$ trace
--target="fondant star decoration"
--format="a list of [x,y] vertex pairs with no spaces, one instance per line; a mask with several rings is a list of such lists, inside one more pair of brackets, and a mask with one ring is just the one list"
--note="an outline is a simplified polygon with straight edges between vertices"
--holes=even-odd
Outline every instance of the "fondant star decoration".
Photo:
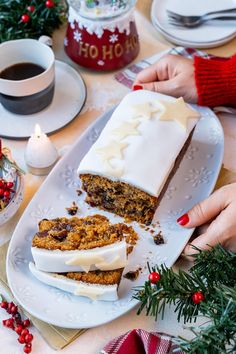
[[105,164],[105,169],[108,174],[113,176],[114,177],[119,178],[123,175],[124,169],[119,167],[115,168],[113,167],[108,163]]
[[131,122],[124,122],[117,128],[112,131],[112,135],[116,137],[118,140],[122,140],[128,136],[136,135],[140,135],[140,133],[137,129],[137,127],[140,123],[138,121],[135,121]]
[[129,144],[115,141],[111,141],[109,144],[101,148],[96,149],[97,152],[101,157],[103,161],[108,161],[113,158],[123,159],[123,151],[128,145]]
[[199,118],[200,114],[195,110],[191,108],[185,103],[183,98],[181,97],[172,102],[162,101],[161,104],[162,104],[164,109],[161,114],[159,119],[161,120],[159,121],[166,121],[173,120],[177,122],[179,124],[186,130],[187,129],[188,119],[191,118]]
[[133,118],[150,119],[151,119],[153,114],[161,110],[159,109],[161,108],[152,106],[150,102],[145,102],[147,103],[138,104],[132,107],[132,112]]

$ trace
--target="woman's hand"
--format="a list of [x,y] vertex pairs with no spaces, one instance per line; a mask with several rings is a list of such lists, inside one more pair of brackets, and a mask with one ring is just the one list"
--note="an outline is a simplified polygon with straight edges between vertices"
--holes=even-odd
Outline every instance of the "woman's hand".
[[226,249],[236,252],[236,182],[223,187],[216,191],[211,196],[195,206],[185,214],[178,219],[177,221],[181,226],[189,228],[196,227],[208,223],[209,225],[205,232],[192,241],[191,245],[187,245],[184,251],[185,255],[190,255],[198,252],[190,246],[193,245],[201,249],[207,249],[211,246],[214,246],[219,243]]
[[137,76],[133,86],[134,90],[136,85],[141,85],[143,89],[154,91],[176,97],[183,97],[185,101],[193,103],[197,103],[198,98],[194,75],[194,65],[192,59],[188,59],[178,55],[166,55],[157,62],[149,67],[141,71]]

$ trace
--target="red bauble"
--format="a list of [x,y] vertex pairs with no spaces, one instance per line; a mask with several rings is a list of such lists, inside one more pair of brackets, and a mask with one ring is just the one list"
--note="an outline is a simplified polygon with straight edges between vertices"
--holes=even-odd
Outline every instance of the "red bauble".
[[195,292],[192,296],[192,301],[195,303],[193,304],[198,304],[204,300],[205,299],[203,293],[199,291],[200,292]]
[[35,6],[31,5],[27,7],[27,10],[30,12],[34,12],[35,10]]
[[21,17],[21,21],[24,23],[28,23],[30,20],[30,16],[27,14],[23,14]]
[[148,277],[149,281],[153,284],[155,284],[159,281],[161,277],[159,273],[155,272],[151,272],[153,273],[150,273]]
[[55,5],[53,1],[52,0],[48,0],[45,2],[45,6],[48,8],[53,8]]

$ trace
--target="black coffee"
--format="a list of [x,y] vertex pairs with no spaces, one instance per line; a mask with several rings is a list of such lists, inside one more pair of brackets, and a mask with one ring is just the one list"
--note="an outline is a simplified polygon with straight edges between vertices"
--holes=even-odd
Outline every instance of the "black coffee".
[[30,78],[38,75],[45,71],[45,69],[41,66],[33,63],[27,62],[25,63],[19,63],[11,66],[7,68],[0,72],[0,78],[10,80],[22,80]]

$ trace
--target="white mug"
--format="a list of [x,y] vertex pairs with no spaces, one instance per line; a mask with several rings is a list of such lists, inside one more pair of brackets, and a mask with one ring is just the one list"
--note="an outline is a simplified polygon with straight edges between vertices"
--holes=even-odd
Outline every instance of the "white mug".
[[5,108],[10,111],[17,114],[32,114],[40,111],[45,108],[51,103],[54,94],[55,72],[55,58],[52,49],[38,40],[30,39],[19,39],[5,42],[0,45],[0,75],[7,68],[20,63],[32,63],[41,66],[44,70],[43,72],[35,76],[21,80],[10,80],[0,77],[0,101]]

